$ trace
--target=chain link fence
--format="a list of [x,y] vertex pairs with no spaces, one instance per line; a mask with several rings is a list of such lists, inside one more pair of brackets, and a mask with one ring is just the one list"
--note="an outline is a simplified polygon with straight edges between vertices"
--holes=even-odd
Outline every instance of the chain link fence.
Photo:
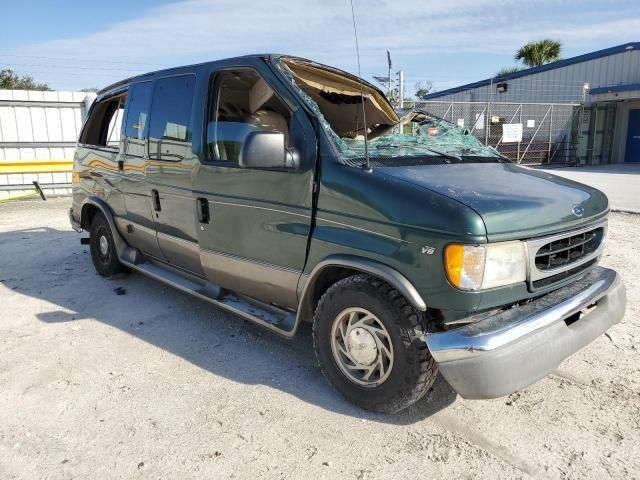
[[[581,104],[535,103],[516,103],[423,101],[415,103],[414,108],[444,119],[467,129],[485,145],[496,148],[499,152],[518,163],[533,165],[554,163],[569,164],[577,163],[578,130],[582,109]],[[519,142],[510,141],[504,135],[504,125],[522,125],[522,136]]]

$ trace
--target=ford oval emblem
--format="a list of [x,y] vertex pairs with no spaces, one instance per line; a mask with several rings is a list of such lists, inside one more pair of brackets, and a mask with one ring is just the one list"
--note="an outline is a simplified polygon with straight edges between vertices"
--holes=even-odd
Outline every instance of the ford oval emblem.
[[584,212],[584,208],[582,206],[578,205],[577,205],[572,208],[572,212],[575,216],[580,217],[582,216]]

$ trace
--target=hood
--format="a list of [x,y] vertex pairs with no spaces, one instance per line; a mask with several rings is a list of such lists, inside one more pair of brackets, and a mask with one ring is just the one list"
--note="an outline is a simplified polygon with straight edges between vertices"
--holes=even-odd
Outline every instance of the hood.
[[[601,191],[583,184],[540,171],[522,167],[509,163],[461,163],[451,164],[392,167],[379,167],[375,169],[386,175],[414,184],[456,200],[477,212],[482,218],[485,224],[489,241],[530,238],[575,228],[605,216],[608,211],[608,199]],[[579,217],[572,212],[575,207],[581,207],[582,213]]]

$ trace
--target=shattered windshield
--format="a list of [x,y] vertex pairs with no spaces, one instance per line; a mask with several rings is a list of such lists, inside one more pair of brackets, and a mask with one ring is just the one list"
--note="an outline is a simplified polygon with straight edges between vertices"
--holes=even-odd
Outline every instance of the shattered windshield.
[[[358,160],[365,157],[365,146],[364,133],[367,132],[369,155],[372,162],[378,163],[390,160],[403,159],[405,163],[420,159],[438,158],[452,161],[475,157],[498,161],[502,158],[494,149],[485,146],[467,130],[442,119],[419,112],[412,111],[401,117],[393,109],[386,98],[376,89],[365,82],[361,93],[359,80],[338,70],[301,59],[280,57],[275,62],[280,71],[288,78],[301,97],[315,113],[339,152],[341,159],[348,164],[359,164]],[[363,97],[365,114],[363,115]]]

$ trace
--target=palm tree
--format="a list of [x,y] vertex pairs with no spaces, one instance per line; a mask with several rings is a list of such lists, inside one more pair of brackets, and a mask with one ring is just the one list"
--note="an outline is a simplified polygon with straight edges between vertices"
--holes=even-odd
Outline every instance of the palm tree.
[[502,68],[495,73],[494,77],[499,77],[514,73],[515,73],[521,70],[522,68],[518,66],[509,66],[511,67],[506,67]]
[[522,46],[515,54],[515,60],[521,60],[527,67],[534,67],[559,60],[562,46],[560,42],[552,39],[545,39],[540,41],[530,42]]

